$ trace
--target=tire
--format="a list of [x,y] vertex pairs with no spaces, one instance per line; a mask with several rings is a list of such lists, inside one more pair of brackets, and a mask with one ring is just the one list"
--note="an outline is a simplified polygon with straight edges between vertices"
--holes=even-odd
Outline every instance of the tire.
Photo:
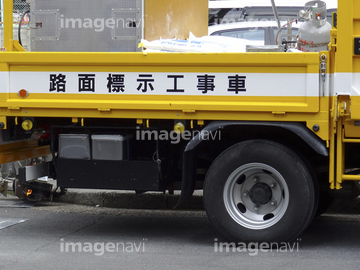
[[204,204],[206,212],[215,229],[228,241],[236,243],[262,242],[271,243],[280,243],[294,240],[310,223],[314,215],[317,197],[312,174],[298,155],[289,149],[277,143],[264,140],[252,140],[239,143],[225,150],[212,164],[207,174],[204,185]]
[[335,200],[330,194],[324,191],[321,191],[319,195],[319,204],[316,212],[315,217],[319,217],[320,216],[328,210],[334,202]]

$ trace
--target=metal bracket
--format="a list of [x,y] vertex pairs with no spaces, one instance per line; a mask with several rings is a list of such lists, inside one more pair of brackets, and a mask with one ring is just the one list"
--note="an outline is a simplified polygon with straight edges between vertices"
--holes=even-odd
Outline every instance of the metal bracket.
[[42,163],[40,164],[28,166],[25,166],[19,169],[18,179],[20,183],[25,183],[29,181],[35,180],[42,177],[50,175],[49,174],[49,164],[47,163]]
[[351,99],[350,95],[340,95],[338,96],[337,109],[337,116],[339,117],[343,117],[345,121],[346,120],[351,120]]
[[360,55],[360,37],[355,37],[354,40],[354,54],[356,55]]
[[325,94],[325,89],[326,77],[326,73],[327,69],[326,68],[326,64],[327,56],[324,54],[323,53],[320,57],[320,62],[321,60],[320,67],[320,74],[321,80],[320,82],[321,96],[324,96]]
[[329,48],[331,50],[329,51],[334,50],[336,51],[337,43],[337,29],[334,28],[330,30],[330,34],[331,40],[329,44]]

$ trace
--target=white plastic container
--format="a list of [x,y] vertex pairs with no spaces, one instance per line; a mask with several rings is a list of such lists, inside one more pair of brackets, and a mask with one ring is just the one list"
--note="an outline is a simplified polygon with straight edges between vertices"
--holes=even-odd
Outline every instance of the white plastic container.
[[90,160],[91,156],[90,153],[90,148],[89,135],[85,134],[60,134],[59,137],[59,157],[61,158],[76,159],[81,159]]
[[127,138],[125,136],[117,135],[91,135],[92,143],[92,159],[97,160],[123,160],[125,157],[126,142]]

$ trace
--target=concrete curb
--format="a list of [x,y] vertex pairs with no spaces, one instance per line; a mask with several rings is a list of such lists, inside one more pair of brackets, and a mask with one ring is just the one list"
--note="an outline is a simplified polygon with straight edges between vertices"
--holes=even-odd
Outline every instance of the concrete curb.
[[[138,209],[173,209],[177,203],[179,196],[179,191],[177,194],[173,195],[152,192],[140,194],[136,194],[132,191],[97,190],[79,189],[69,189],[66,195],[56,198],[53,201],[75,204],[94,206],[115,208]],[[360,197],[354,200],[336,200],[326,212],[328,214],[360,214]],[[196,191],[190,200],[179,207],[182,210],[204,210],[202,191]]]
[[332,205],[326,212],[328,214],[355,214],[360,215],[360,197],[357,198],[353,200],[336,200]]
[[[164,194],[157,192],[150,192],[141,194],[137,194],[133,191],[98,190],[88,189],[69,189],[65,196],[58,197],[54,197],[53,201],[65,203],[112,208],[137,209],[174,209],[180,197],[180,192],[176,192],[175,195]],[[360,215],[360,196],[356,199],[352,200],[336,200],[326,212],[326,214],[351,214]],[[202,191],[196,191],[190,200],[178,207],[178,209],[185,210],[204,210]],[[8,195],[8,197],[0,196],[0,200],[12,200],[17,199],[16,196]]]
[[[55,197],[53,201],[68,203],[93,206],[117,208],[140,209],[173,209],[179,200],[180,195],[178,194],[172,195],[152,192],[140,194],[135,194],[135,192],[124,191],[100,190],[72,189],[69,189],[65,196]],[[179,209],[186,210],[203,210],[202,192],[196,192],[190,200],[179,207]]]

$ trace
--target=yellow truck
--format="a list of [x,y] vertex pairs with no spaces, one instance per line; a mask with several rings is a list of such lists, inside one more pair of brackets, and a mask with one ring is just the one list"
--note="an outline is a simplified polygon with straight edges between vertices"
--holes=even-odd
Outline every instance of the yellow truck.
[[[329,39],[325,50],[317,51],[315,42],[299,38],[299,48],[307,46],[311,50],[268,52],[265,48],[250,52],[238,53],[151,52],[136,48],[142,37],[148,39],[182,37],[190,27],[197,37],[207,31],[207,0],[201,1],[54,1],[35,0],[30,2],[30,49],[26,51],[19,41],[13,38],[13,0],[4,0],[3,48],[0,54],[0,124],[1,130],[0,163],[5,164],[31,158],[37,162],[19,168],[14,186],[16,194],[21,198],[36,201],[51,194],[52,187],[46,180],[48,176],[57,180],[57,186],[64,188],[85,188],[169,192],[181,189],[180,204],[192,196],[195,189],[203,189],[205,209],[211,222],[223,237],[233,242],[280,242],[293,240],[307,227],[316,214],[320,214],[333,198],[354,198],[360,194],[360,2],[353,0],[339,0],[337,13],[333,15],[332,29],[325,33]],[[323,20],[321,2],[314,0],[302,14],[309,23],[316,24]],[[300,37],[310,33],[298,31]],[[51,154],[51,159],[40,158]],[[98,13],[106,10],[101,17]],[[319,46],[324,48],[324,41]]]

